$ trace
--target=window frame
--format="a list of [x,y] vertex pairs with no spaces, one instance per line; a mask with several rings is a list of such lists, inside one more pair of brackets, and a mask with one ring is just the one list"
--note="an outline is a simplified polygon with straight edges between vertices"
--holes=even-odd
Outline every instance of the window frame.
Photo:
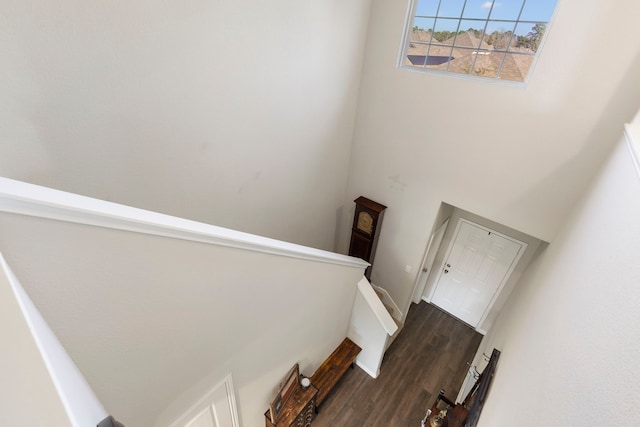
[[[437,75],[462,79],[502,85],[521,87],[526,87],[534,72],[535,67],[543,49],[559,6],[562,0],[557,0],[554,8],[548,21],[545,23],[546,27],[535,54],[533,55],[523,54],[533,58],[524,81],[506,80],[496,77],[490,77],[474,75],[471,71],[473,67],[470,68],[470,72],[465,74],[461,73],[431,69],[424,66],[420,67],[407,65],[405,62],[408,55],[408,51],[417,7],[420,0],[409,0],[406,15],[397,63],[397,68],[404,70],[425,74]],[[516,29],[519,23],[530,23],[533,25],[544,21],[539,21],[496,19],[489,19],[490,14],[485,18],[463,18],[464,8],[459,17],[439,16],[437,10],[435,18],[446,19],[454,18],[463,21],[476,21],[485,23],[484,30],[485,32],[489,22],[510,22],[515,23]],[[522,0],[523,4],[520,12],[521,14],[527,2],[536,0]],[[502,71],[504,60],[503,62],[497,74]],[[480,46],[474,50],[475,51],[481,51]],[[524,55],[519,53],[511,52],[506,52]],[[431,47],[431,41],[427,46]]]

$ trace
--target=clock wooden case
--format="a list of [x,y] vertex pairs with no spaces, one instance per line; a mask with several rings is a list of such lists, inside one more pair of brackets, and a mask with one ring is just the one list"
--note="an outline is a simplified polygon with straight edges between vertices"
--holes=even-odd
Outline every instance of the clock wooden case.
[[[349,251],[349,255],[363,259],[373,265],[374,257],[384,212],[387,207],[365,197],[361,196],[354,200],[356,204],[353,223]],[[370,280],[372,265],[365,270],[365,276]]]

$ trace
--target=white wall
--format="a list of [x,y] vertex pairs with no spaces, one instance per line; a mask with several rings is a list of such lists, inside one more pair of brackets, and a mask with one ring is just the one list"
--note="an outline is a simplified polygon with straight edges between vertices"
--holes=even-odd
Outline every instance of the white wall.
[[358,292],[355,298],[350,325],[347,335],[357,344],[363,349],[357,357],[356,364],[375,379],[381,371],[379,370],[385,351],[385,347],[389,336],[384,328],[380,323],[374,312],[370,308],[361,293]]
[[325,249],[334,249],[336,214],[343,203],[370,0],[305,2],[291,0],[249,1],[116,1],[89,3],[75,1],[7,0],[2,3],[0,52],[0,175],[11,178]]
[[294,363],[299,362],[303,373],[310,375],[346,336],[357,283],[365,269],[322,263],[129,232],[3,213],[0,217],[0,249],[27,292],[87,380],[108,412],[126,425],[144,427],[168,425],[229,373],[233,374],[242,426],[263,425],[263,415],[283,376]]
[[[360,194],[387,205],[371,280],[388,290],[402,310],[409,306],[414,282],[438,207],[443,201],[546,241],[552,240],[580,190],[618,137],[620,121],[630,120],[640,103],[640,40],[637,36],[637,18],[640,14],[640,4],[635,1],[560,0],[556,17],[528,87],[521,88],[406,71],[396,67],[408,2],[373,0],[351,162],[341,249],[348,245],[348,222],[352,215],[352,200]],[[405,264],[415,267],[411,273],[404,273]]]
[[640,265],[637,260],[640,246],[640,168],[634,164],[626,145],[623,141],[617,148],[575,209],[562,226],[559,236],[527,271],[499,317],[492,331],[485,337],[480,349],[488,354],[494,346],[502,351],[495,378],[479,423],[480,427],[518,425],[523,427],[540,425],[541,418],[547,426],[598,425],[602,420],[611,425],[627,425],[640,416],[640,367],[637,361],[640,350]]

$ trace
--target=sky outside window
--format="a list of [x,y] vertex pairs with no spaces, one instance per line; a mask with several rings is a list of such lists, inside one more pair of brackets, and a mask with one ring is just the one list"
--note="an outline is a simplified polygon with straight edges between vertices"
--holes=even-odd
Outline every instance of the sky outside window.
[[[527,0],[523,10],[522,11],[523,0],[504,0],[492,2],[485,0],[467,0],[465,5],[465,0],[419,0],[417,6],[415,16],[425,16],[434,17],[436,16],[450,18],[464,18],[500,20],[517,20],[522,9],[521,21],[525,21],[548,22],[552,15],[556,4],[556,0]],[[447,30],[451,31],[455,31],[457,26],[450,22]],[[477,27],[482,27],[479,22]]]

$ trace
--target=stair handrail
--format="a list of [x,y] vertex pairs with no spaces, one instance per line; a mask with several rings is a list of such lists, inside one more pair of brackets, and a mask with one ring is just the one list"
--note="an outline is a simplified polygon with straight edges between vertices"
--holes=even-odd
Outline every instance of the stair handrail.
[[640,176],[640,111],[633,123],[625,124],[624,130],[624,134],[627,145],[632,157],[636,171]]
[[391,336],[397,331],[398,327],[392,316],[391,316],[367,279],[364,276],[357,284],[359,291],[388,335]]
[[388,291],[382,287],[377,285],[373,283],[370,283],[374,289],[378,294],[378,292],[382,294],[382,299],[383,304],[389,305],[392,310],[392,317],[397,320],[401,321],[403,313],[390,295]]
[[265,253],[275,255],[340,265],[363,269],[370,265],[361,259],[323,250],[238,231],[222,227],[93,198],[11,179],[0,176],[0,212],[5,212],[139,233],[178,239]]

